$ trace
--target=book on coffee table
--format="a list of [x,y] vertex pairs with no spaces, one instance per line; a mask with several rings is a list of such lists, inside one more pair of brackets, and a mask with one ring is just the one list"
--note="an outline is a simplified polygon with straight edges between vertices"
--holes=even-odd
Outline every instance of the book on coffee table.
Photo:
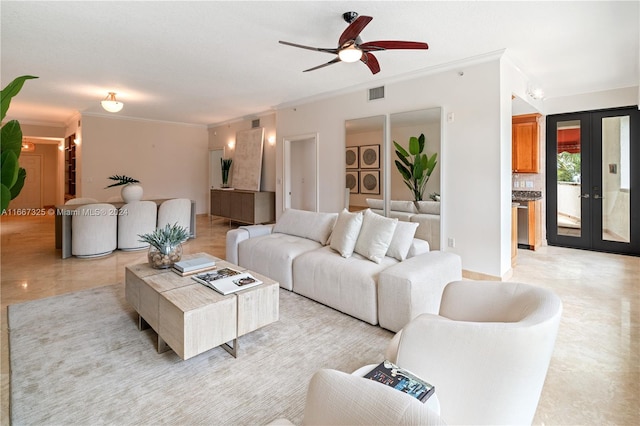
[[243,290],[262,284],[262,282],[246,272],[242,272],[229,268],[223,268],[206,273],[196,275],[191,277],[196,281],[224,295]]
[[435,391],[435,387],[412,373],[394,364],[386,359],[363,377],[385,384],[410,395],[414,397],[422,402],[426,402]]
[[185,273],[194,272],[198,270],[203,270],[206,268],[211,268],[215,266],[215,261],[209,258],[203,257],[199,257],[192,259],[179,261],[174,264],[174,268],[181,273]]

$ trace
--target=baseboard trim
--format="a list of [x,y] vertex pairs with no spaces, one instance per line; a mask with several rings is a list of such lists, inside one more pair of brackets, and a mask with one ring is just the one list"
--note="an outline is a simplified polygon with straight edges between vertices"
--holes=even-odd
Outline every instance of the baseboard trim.
[[466,270],[462,270],[462,275],[464,279],[474,280],[491,281],[505,281],[511,278],[513,274],[513,270],[509,269],[502,277],[498,276],[495,276],[478,272]]

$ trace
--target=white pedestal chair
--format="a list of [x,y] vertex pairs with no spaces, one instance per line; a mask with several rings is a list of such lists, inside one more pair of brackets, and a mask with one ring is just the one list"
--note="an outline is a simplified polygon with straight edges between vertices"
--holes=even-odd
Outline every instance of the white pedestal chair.
[[190,225],[191,221],[191,201],[188,199],[172,199],[162,202],[158,210],[158,215],[157,228],[164,228],[167,224],[172,225],[176,223],[180,226],[185,227],[191,234],[191,229]]
[[560,321],[562,306],[560,299],[551,291],[529,285],[506,282],[457,281],[449,284],[444,289],[439,315],[423,314],[413,319],[394,337],[387,350],[387,359],[423,378],[435,386],[440,404],[442,419],[448,424],[505,424],[516,425],[532,423],[551,358]]
[[158,209],[156,203],[152,201],[138,201],[123,205],[119,210],[117,236],[117,248],[123,250],[138,250],[147,248],[150,244],[143,242],[139,242],[140,234],[152,233],[156,228],[157,211]]
[[71,219],[71,240],[72,238],[71,251],[72,255],[79,257],[92,257],[110,254],[117,246],[117,210],[113,205],[105,203],[96,203],[79,206],[75,211]]
[[[323,369],[315,373],[311,379],[306,397],[303,420],[302,425],[342,425],[346,426],[359,425],[440,425],[444,424],[438,415],[424,404],[411,396],[383,384],[364,378],[334,370]],[[287,419],[277,419],[269,425],[293,425]]]

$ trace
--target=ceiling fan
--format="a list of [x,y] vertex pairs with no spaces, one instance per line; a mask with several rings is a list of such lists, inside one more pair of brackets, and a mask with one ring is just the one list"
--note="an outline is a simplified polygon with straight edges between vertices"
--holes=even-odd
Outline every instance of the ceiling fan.
[[362,61],[371,71],[373,75],[380,71],[380,65],[372,52],[396,49],[417,49],[424,50],[428,49],[428,43],[408,41],[398,41],[388,40],[368,42],[363,43],[359,36],[360,32],[369,24],[373,18],[369,16],[360,16],[355,12],[347,12],[342,15],[344,20],[350,24],[341,35],[339,39],[337,48],[319,48],[302,45],[284,41],[279,41],[279,43],[295,47],[311,50],[329,53],[338,55],[333,60],[315,67],[304,70],[304,72],[311,71],[333,64],[340,62],[353,62]]

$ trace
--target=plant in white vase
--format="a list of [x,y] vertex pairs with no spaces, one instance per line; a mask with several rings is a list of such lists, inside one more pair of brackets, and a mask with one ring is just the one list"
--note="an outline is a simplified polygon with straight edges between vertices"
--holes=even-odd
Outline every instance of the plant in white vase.
[[139,180],[123,175],[114,175],[107,178],[116,182],[106,187],[107,188],[119,186],[124,186],[121,190],[121,196],[124,202],[128,203],[141,200],[143,195],[143,189],[141,185]]

